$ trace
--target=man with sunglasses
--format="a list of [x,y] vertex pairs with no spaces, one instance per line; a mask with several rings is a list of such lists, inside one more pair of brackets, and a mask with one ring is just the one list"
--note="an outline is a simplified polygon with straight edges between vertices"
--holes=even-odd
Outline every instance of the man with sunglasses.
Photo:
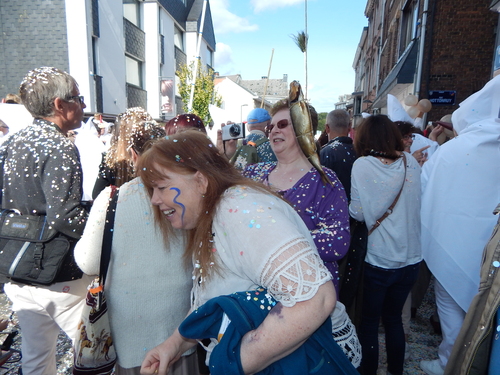
[[[47,223],[74,243],[80,238],[87,219],[87,212],[81,204],[82,188],[82,174],[79,155],[77,149],[68,137],[68,132],[79,127],[83,118],[84,98],[80,95],[77,82],[67,73],[53,67],[42,67],[30,71],[20,85],[20,95],[25,106],[34,118],[33,124],[13,134],[0,148],[0,158],[2,177],[1,184],[3,188],[2,208],[19,210],[21,214],[45,216]],[[56,352],[57,338],[61,328],[73,340],[77,333],[77,326],[80,319],[89,280],[76,265],[72,250],[62,261],[62,265],[52,285],[32,285],[11,281],[5,285],[5,292],[13,304],[12,308],[17,314],[23,337],[22,344],[23,374],[56,375]],[[44,259],[50,255],[45,253]]]

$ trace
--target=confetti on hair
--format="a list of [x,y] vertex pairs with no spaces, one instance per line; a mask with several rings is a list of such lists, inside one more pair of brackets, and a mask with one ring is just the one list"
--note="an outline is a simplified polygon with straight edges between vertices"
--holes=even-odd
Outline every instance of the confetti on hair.
[[[123,160],[129,160],[130,162],[131,157],[128,151],[133,148],[136,152],[141,153],[146,140],[152,138],[159,138],[164,136],[163,126],[162,128],[143,107],[133,107],[128,109],[124,112],[118,115],[115,124],[115,133],[112,140],[111,146],[106,156],[106,164],[109,168],[114,169],[117,162]],[[133,178],[134,174],[133,168],[129,162],[130,165],[125,173],[127,173],[129,178]]]
[[41,67],[32,70],[28,73],[21,83],[21,87],[29,91],[33,91],[33,85],[39,81],[46,84],[49,83],[49,79],[53,76],[63,75],[65,73],[56,68],[52,67]]

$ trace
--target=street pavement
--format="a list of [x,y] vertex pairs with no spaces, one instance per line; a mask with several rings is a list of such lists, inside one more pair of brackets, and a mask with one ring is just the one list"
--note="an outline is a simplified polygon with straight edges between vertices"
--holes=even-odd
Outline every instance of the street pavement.
[[[404,375],[426,375],[419,367],[419,361],[437,358],[437,348],[441,340],[441,336],[435,334],[429,320],[434,311],[434,297],[433,284],[432,282],[421,306],[417,312],[416,317],[411,320],[411,333],[409,337],[410,351],[410,358],[405,364]],[[57,362],[58,370],[57,375],[70,375],[72,366],[73,358],[71,342],[65,334],[61,332],[58,339],[57,350]],[[383,332],[381,327],[379,338],[380,346],[380,362],[378,375],[386,375],[386,364],[385,346]],[[5,319],[11,315],[11,305],[4,293],[0,293],[0,318]],[[20,342],[22,338],[22,333],[18,324],[17,317],[13,313],[12,320],[9,326],[8,330],[17,329],[20,333],[15,342],[13,347],[20,350]],[[18,363],[10,365],[10,372],[0,369],[0,375],[9,374],[15,374],[20,365]]]

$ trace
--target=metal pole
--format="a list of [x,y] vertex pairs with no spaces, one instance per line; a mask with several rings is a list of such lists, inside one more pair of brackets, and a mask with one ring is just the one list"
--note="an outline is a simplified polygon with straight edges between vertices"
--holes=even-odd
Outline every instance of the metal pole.
[[305,99],[307,102],[308,96],[308,70],[307,61],[308,43],[308,39],[307,10],[307,0],[305,0],[305,34],[306,38],[305,45],[306,49],[305,50],[305,94]]
[[421,99],[421,80],[423,72],[423,66],[424,52],[426,33],[428,12],[429,0],[424,0],[424,6],[422,18],[419,46],[419,52],[417,70],[414,89],[414,95],[416,95],[418,99]]
[[270,74],[272,63],[274,51],[274,47],[272,50],[272,52],[270,62],[268,70],[268,73],[267,78],[265,84],[264,92],[263,97],[261,103],[261,108],[265,107],[264,106],[265,97],[267,92],[267,90]]
[[203,34],[203,31],[205,19],[206,6],[208,0],[204,0],[201,17],[199,33],[198,34],[197,49],[197,53],[193,69],[191,86],[190,99],[188,104],[188,108],[189,112],[192,112],[193,108],[194,93],[198,70],[199,63],[201,59],[200,53]]

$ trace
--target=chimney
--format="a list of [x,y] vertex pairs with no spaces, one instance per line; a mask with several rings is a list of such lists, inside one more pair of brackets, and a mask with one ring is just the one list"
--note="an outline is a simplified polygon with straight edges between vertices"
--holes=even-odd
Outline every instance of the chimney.
[[287,83],[288,77],[288,75],[287,74],[283,74],[283,82],[286,83]]

